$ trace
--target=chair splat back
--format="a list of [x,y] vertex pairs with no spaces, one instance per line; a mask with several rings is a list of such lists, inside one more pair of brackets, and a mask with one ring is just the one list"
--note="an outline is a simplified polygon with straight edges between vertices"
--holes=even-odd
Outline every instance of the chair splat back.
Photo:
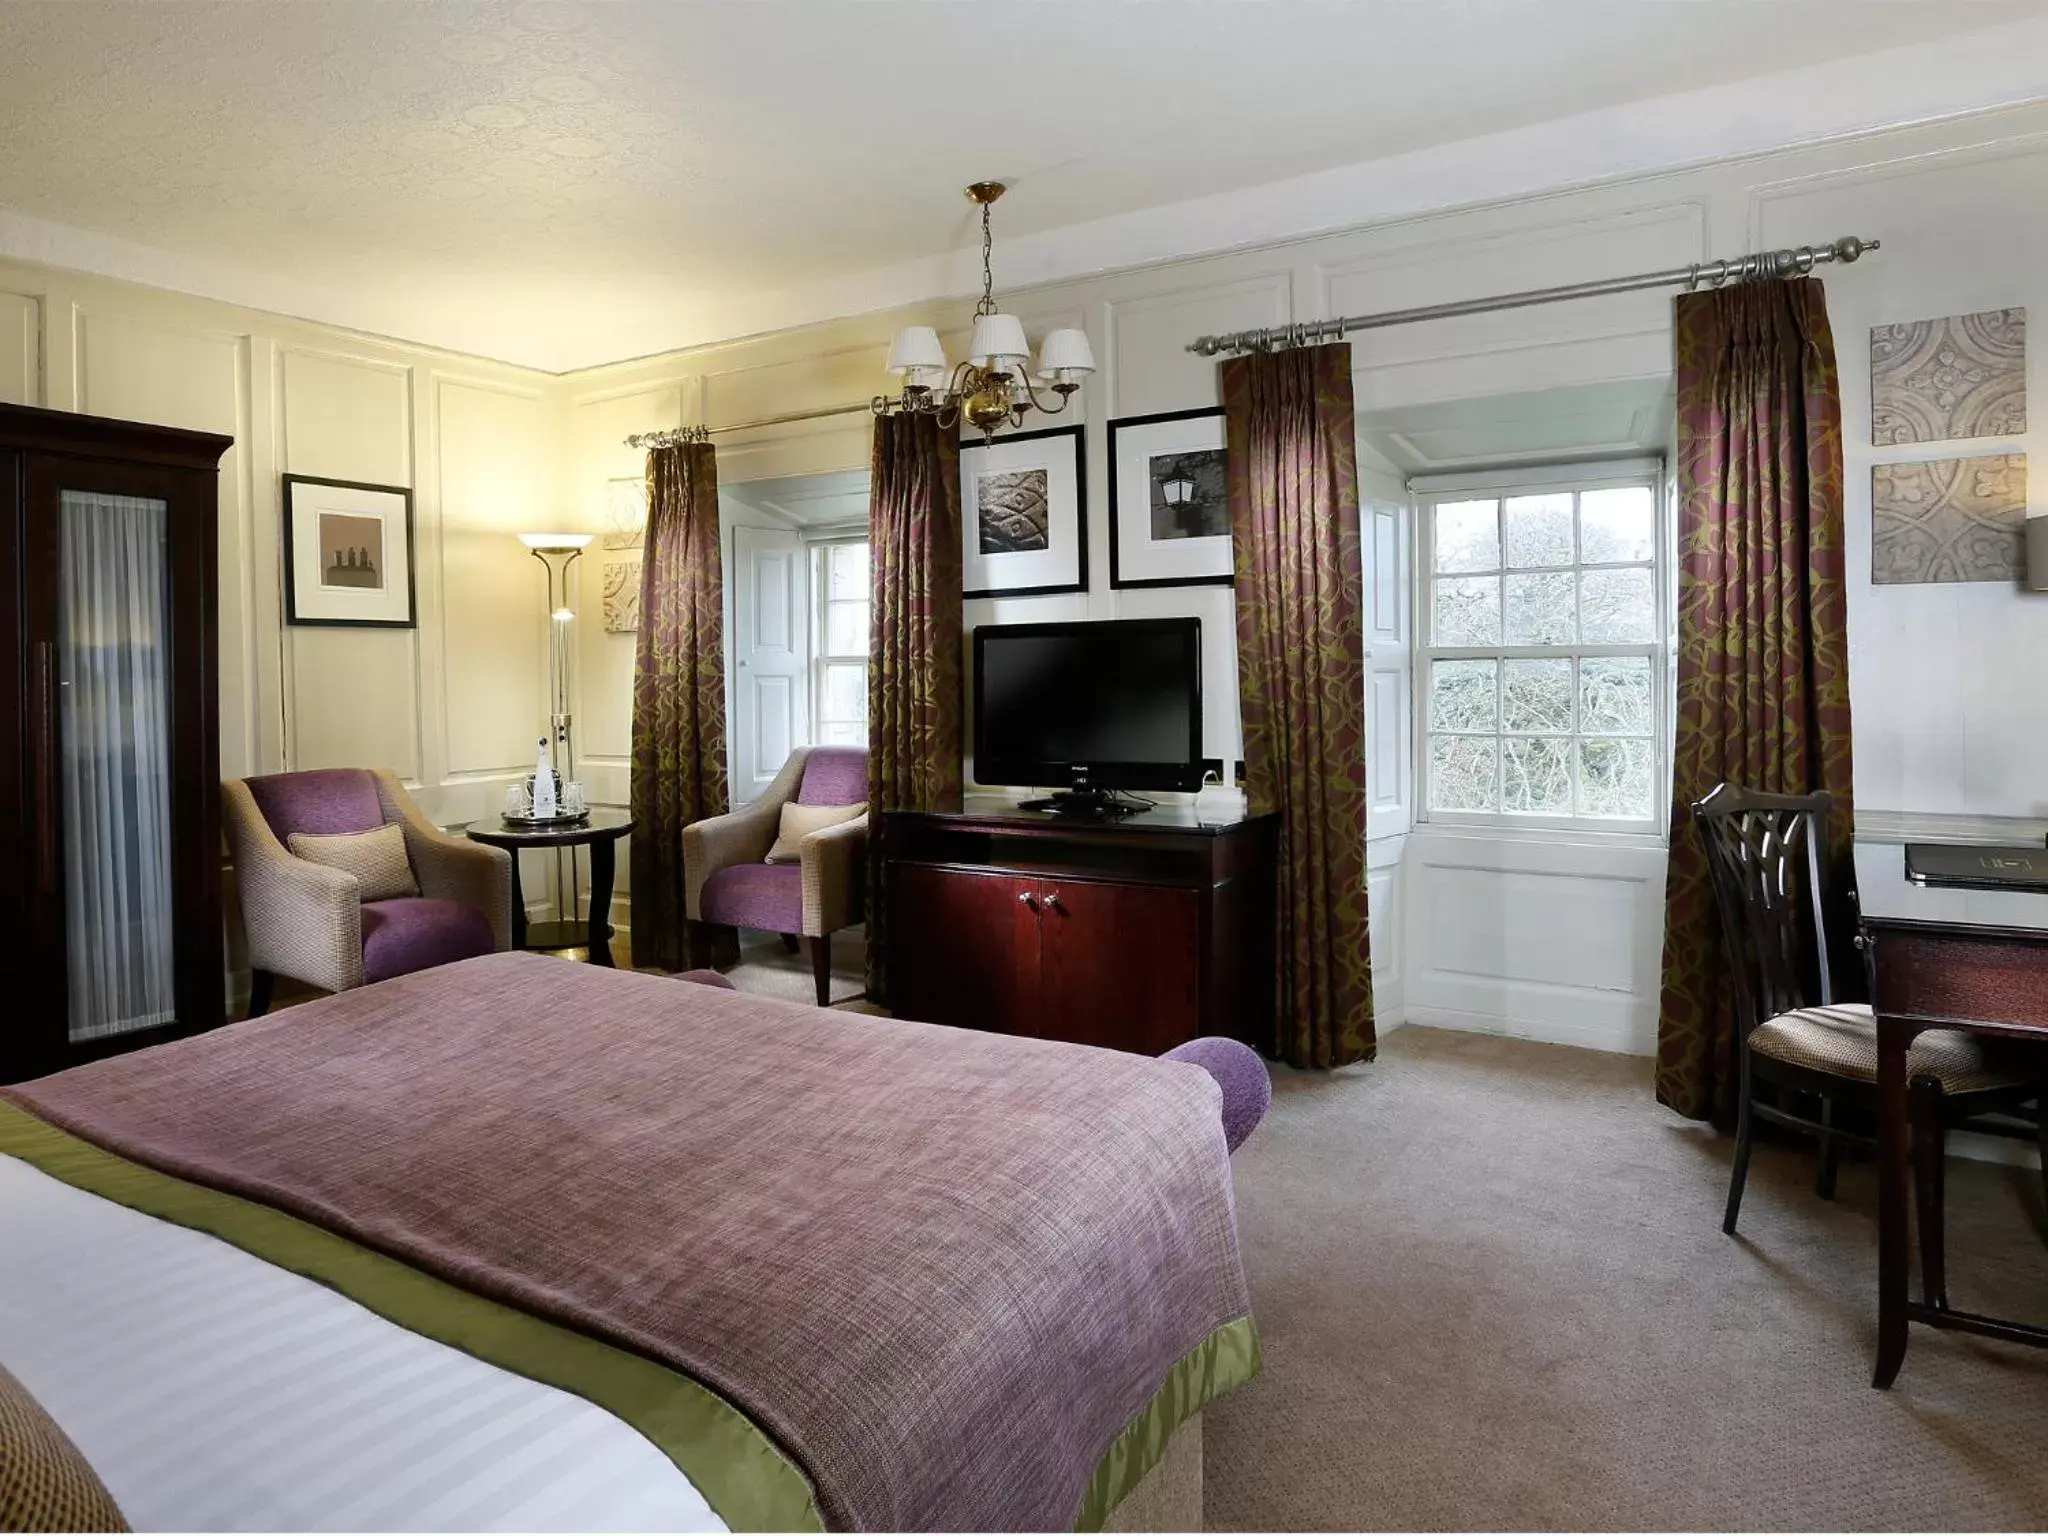
[[1826,791],[1797,796],[1761,793],[1724,783],[1691,808],[1706,853],[1729,960],[1741,977],[1739,1026],[1744,1039],[1761,1022],[1800,1007],[1833,1002],[1822,884],[1832,798]]

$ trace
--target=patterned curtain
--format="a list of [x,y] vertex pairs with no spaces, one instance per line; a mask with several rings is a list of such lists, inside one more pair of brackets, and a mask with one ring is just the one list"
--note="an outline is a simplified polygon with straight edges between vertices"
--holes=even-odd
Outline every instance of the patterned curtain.
[[1250,810],[1280,813],[1275,1038],[1269,1052],[1298,1067],[1329,1068],[1372,1058],[1375,1050],[1365,859],[1366,826],[1363,615],[1351,348],[1340,344],[1232,358],[1221,369],[1234,558],[1243,748]]
[[873,438],[870,524],[871,620],[869,679],[869,873],[867,987],[870,999],[886,1000],[886,929],[888,907],[883,881],[883,813],[889,810],[958,810],[962,786],[962,540],[958,442],[930,416],[878,416]]
[[1679,599],[1676,733],[1662,999],[1656,1084],[1657,1099],[1690,1118],[1724,1118],[1732,1112],[1737,1080],[1734,1013],[1704,850],[1690,821],[1689,807],[1724,780],[1765,792],[1804,793],[1824,788],[1834,796],[1829,857],[1845,869],[1852,845],[1851,740],[1844,574],[1843,465],[1838,377],[1823,287],[1816,279],[1755,283],[1676,299]]
[[648,505],[633,693],[630,886],[632,963],[675,970],[688,966],[681,831],[688,824],[727,810],[722,578],[715,450],[706,442],[656,448],[647,458]]

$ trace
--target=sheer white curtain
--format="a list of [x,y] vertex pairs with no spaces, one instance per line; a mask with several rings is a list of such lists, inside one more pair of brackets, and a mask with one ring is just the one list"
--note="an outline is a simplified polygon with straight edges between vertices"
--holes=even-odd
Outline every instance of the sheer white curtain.
[[62,494],[60,722],[64,753],[64,823],[70,1038],[81,1041],[148,1027],[174,1018],[170,843],[166,605],[166,505],[158,500],[68,491]]

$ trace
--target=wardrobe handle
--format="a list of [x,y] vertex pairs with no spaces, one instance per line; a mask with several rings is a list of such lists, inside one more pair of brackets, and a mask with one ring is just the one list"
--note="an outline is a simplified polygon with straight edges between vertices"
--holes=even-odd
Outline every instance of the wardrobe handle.
[[1019,892],[1018,899],[1019,903],[1026,906],[1035,908],[1036,904],[1034,893],[1028,892]]
[[45,894],[56,891],[58,884],[57,861],[58,789],[55,763],[58,726],[55,693],[54,644],[47,640],[36,644],[37,705],[40,716],[37,757],[38,868],[40,885]]

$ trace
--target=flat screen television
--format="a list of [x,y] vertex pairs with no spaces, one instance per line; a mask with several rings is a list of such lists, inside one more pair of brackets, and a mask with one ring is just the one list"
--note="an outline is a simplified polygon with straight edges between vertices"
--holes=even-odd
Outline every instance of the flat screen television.
[[1200,620],[1193,618],[979,626],[973,635],[974,777],[981,784],[1067,787],[1054,804],[1026,803],[1063,812],[1113,809],[1116,791],[1157,790],[1198,791],[1202,780]]

